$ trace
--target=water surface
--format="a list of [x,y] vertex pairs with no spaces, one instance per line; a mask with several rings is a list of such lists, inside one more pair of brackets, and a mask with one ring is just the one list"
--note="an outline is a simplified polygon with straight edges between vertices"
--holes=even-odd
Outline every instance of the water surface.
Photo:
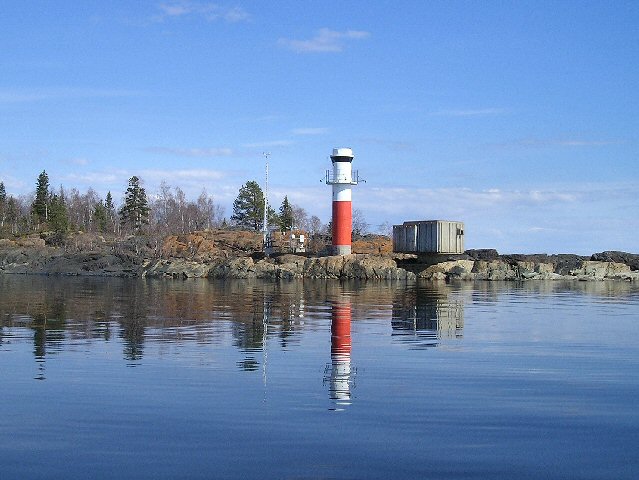
[[560,282],[437,284],[305,282],[276,283],[194,280],[180,281],[0,276],[0,462],[3,479],[44,478],[552,478],[639,479],[639,412],[639,287],[619,282],[571,283]]

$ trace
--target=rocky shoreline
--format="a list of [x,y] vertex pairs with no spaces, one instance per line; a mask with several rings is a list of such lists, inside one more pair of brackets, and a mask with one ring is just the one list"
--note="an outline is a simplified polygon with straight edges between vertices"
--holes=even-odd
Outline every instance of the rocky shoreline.
[[238,246],[226,244],[229,248],[217,249],[212,239],[206,244],[206,235],[200,234],[166,240],[161,249],[140,248],[132,242],[117,245],[98,240],[74,249],[50,246],[38,238],[11,240],[0,240],[0,274],[80,275],[85,276],[187,278],[215,278],[300,279],[304,278],[412,280],[421,279],[439,281],[503,281],[562,280],[594,281],[600,280],[639,281],[639,255],[622,252],[601,252],[588,257],[573,255],[500,255],[494,250],[470,250],[461,255],[421,255],[382,253],[359,253],[343,256],[308,256],[285,254],[265,259],[256,251],[253,239]]

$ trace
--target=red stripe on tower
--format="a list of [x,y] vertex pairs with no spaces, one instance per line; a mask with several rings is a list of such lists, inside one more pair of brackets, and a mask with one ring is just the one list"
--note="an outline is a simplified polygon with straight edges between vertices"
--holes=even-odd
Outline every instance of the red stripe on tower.
[[331,157],[333,168],[332,172],[327,170],[326,184],[332,185],[332,198],[333,202],[332,209],[332,239],[333,253],[337,255],[344,255],[351,254],[352,246],[352,199],[351,186],[358,184],[357,173],[352,171],[352,161],[354,157],[351,148],[334,148]]

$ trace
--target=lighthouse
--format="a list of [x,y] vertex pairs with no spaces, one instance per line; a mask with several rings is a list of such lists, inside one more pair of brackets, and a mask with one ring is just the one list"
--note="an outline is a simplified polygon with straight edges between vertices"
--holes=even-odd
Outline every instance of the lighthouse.
[[358,184],[358,176],[357,171],[352,170],[353,151],[349,148],[334,148],[332,152],[331,159],[333,165],[333,169],[326,172],[326,184],[332,185],[332,247],[334,255],[346,255],[351,254],[352,230],[352,198],[351,187]]

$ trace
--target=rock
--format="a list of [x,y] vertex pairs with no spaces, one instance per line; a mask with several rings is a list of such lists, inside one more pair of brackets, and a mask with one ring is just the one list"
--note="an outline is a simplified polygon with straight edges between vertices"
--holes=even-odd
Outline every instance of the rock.
[[468,280],[476,278],[472,273],[475,262],[472,260],[456,260],[454,261],[445,261],[428,267],[417,275],[420,278],[437,280],[454,279],[459,279]]
[[160,277],[183,278],[198,278],[207,277],[210,269],[210,265],[197,262],[179,259],[173,260],[160,260],[144,265],[140,275],[144,277]]
[[474,263],[472,271],[475,275],[475,279],[482,280],[513,280],[518,279],[518,274],[514,268],[508,263],[498,260],[487,261],[479,260]]
[[464,251],[464,253],[474,260],[485,260],[489,261],[492,260],[496,260],[500,258],[499,253],[494,249],[472,249]]
[[601,280],[621,275],[622,274],[630,273],[630,268],[627,264],[612,262],[588,261],[584,261],[580,267],[571,271],[570,274],[580,280]]
[[611,262],[618,263],[622,263],[628,265],[633,272],[639,270],[639,255],[618,251],[605,251],[600,253],[596,253],[591,256],[590,260],[595,261]]

